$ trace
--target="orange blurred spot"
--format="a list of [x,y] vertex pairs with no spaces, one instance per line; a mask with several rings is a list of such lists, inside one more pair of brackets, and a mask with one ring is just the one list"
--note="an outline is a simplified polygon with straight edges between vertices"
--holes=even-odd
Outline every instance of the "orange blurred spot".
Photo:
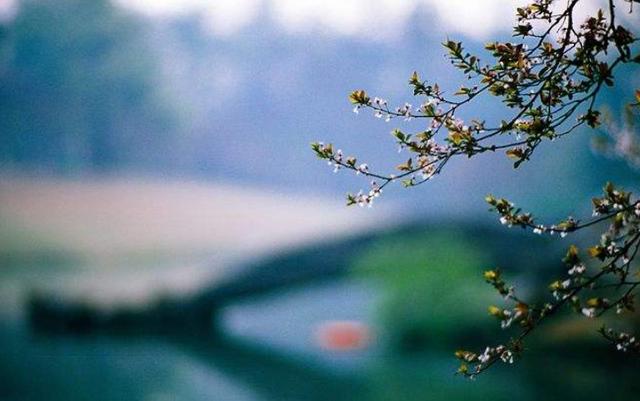
[[358,321],[328,321],[320,324],[315,331],[315,337],[319,346],[326,349],[334,351],[347,351],[357,349],[361,349],[365,347],[369,344],[371,337],[370,330],[366,324]]

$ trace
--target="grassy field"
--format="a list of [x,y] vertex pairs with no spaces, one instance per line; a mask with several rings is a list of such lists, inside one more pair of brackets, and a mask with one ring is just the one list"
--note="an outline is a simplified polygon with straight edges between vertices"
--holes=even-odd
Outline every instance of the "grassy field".
[[[383,219],[383,213],[378,209],[370,213],[346,208],[339,200],[331,201],[282,194],[225,183],[186,182],[135,178],[98,178],[78,180],[0,176],[0,273],[4,289],[14,286],[11,277],[17,277],[23,284],[52,286],[59,281],[65,282],[65,293],[69,293],[68,283],[82,295],[111,302],[115,299],[147,299],[150,293],[162,292],[191,291],[204,283],[209,283],[241,262],[327,238],[347,237]],[[60,272],[69,269],[67,276]]]
[[295,245],[323,236],[343,234],[363,226],[368,216],[348,210],[341,203],[276,193],[223,183],[214,184],[208,183],[130,179],[97,179],[84,181],[0,177],[0,217],[4,223],[0,227],[0,246],[4,252],[25,252],[51,248],[70,252],[100,256],[120,255],[159,251],[184,253],[210,251],[216,249],[246,253],[262,251]]

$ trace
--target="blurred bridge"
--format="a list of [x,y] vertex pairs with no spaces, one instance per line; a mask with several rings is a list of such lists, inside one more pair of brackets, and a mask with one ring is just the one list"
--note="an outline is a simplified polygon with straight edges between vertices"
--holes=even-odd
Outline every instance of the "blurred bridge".
[[303,248],[272,257],[262,262],[250,264],[242,268],[235,269],[233,273],[214,282],[192,295],[164,297],[143,307],[100,308],[90,304],[53,297],[49,294],[32,294],[29,300],[28,310],[30,321],[34,328],[47,331],[70,332],[92,332],[96,331],[117,332],[180,332],[188,329],[191,333],[214,334],[219,331],[218,311],[226,305],[243,300],[265,296],[275,292],[337,278],[346,274],[351,266],[353,256],[370,245],[377,236],[365,235],[349,239],[343,239]]

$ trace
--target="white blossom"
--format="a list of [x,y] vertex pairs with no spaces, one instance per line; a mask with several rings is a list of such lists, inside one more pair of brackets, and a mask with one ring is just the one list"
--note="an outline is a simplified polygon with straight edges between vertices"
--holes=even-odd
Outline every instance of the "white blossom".
[[571,267],[568,272],[569,275],[578,275],[584,273],[584,272],[586,269],[585,265],[583,264],[578,264]]
[[500,357],[503,362],[512,364],[514,361],[513,353],[509,350],[505,350],[507,351],[502,352]]
[[596,314],[596,309],[592,307],[588,308],[586,307],[581,309],[581,311],[583,315],[590,318],[594,318]]
[[356,173],[358,174],[363,173],[361,174],[366,174],[368,171],[368,165],[364,163],[358,166],[356,170],[357,170]]

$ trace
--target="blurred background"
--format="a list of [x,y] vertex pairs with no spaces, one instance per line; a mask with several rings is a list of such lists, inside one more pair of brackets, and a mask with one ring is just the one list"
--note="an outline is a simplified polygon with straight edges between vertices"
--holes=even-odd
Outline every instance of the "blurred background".
[[[346,95],[359,88],[397,104],[414,103],[407,81],[414,70],[448,90],[458,88],[461,77],[448,63],[440,43],[447,38],[462,40],[470,51],[482,52],[484,41],[509,38],[516,1],[264,0],[0,0],[0,400],[439,400],[630,399],[638,392],[636,359],[612,353],[594,331],[602,323],[564,317],[529,342],[530,351],[514,370],[501,365],[473,383],[455,376],[454,349],[479,347],[508,337],[485,312],[488,304],[502,302],[482,280],[482,271],[499,265],[532,298],[546,296],[533,291],[562,269],[561,257],[570,239],[536,238],[503,228],[486,209],[485,194],[501,195],[546,218],[590,215],[589,202],[607,179],[634,189],[638,177],[623,163],[590,152],[593,131],[583,130],[543,148],[516,172],[502,154],[452,162],[444,175],[417,189],[388,188],[372,209],[345,208],[344,192],[367,188],[368,182],[317,161],[308,144],[315,141],[331,142],[383,172],[403,161],[388,133],[394,128],[421,131],[420,122],[385,122],[365,113],[353,114]],[[629,67],[619,73],[619,85],[603,94],[600,102],[615,122],[640,82],[640,74]],[[460,117],[500,121],[505,110],[489,98]],[[583,1],[581,13],[598,8],[598,0]],[[631,25],[640,26],[637,16],[624,16]],[[580,245],[594,232],[572,239]]]

